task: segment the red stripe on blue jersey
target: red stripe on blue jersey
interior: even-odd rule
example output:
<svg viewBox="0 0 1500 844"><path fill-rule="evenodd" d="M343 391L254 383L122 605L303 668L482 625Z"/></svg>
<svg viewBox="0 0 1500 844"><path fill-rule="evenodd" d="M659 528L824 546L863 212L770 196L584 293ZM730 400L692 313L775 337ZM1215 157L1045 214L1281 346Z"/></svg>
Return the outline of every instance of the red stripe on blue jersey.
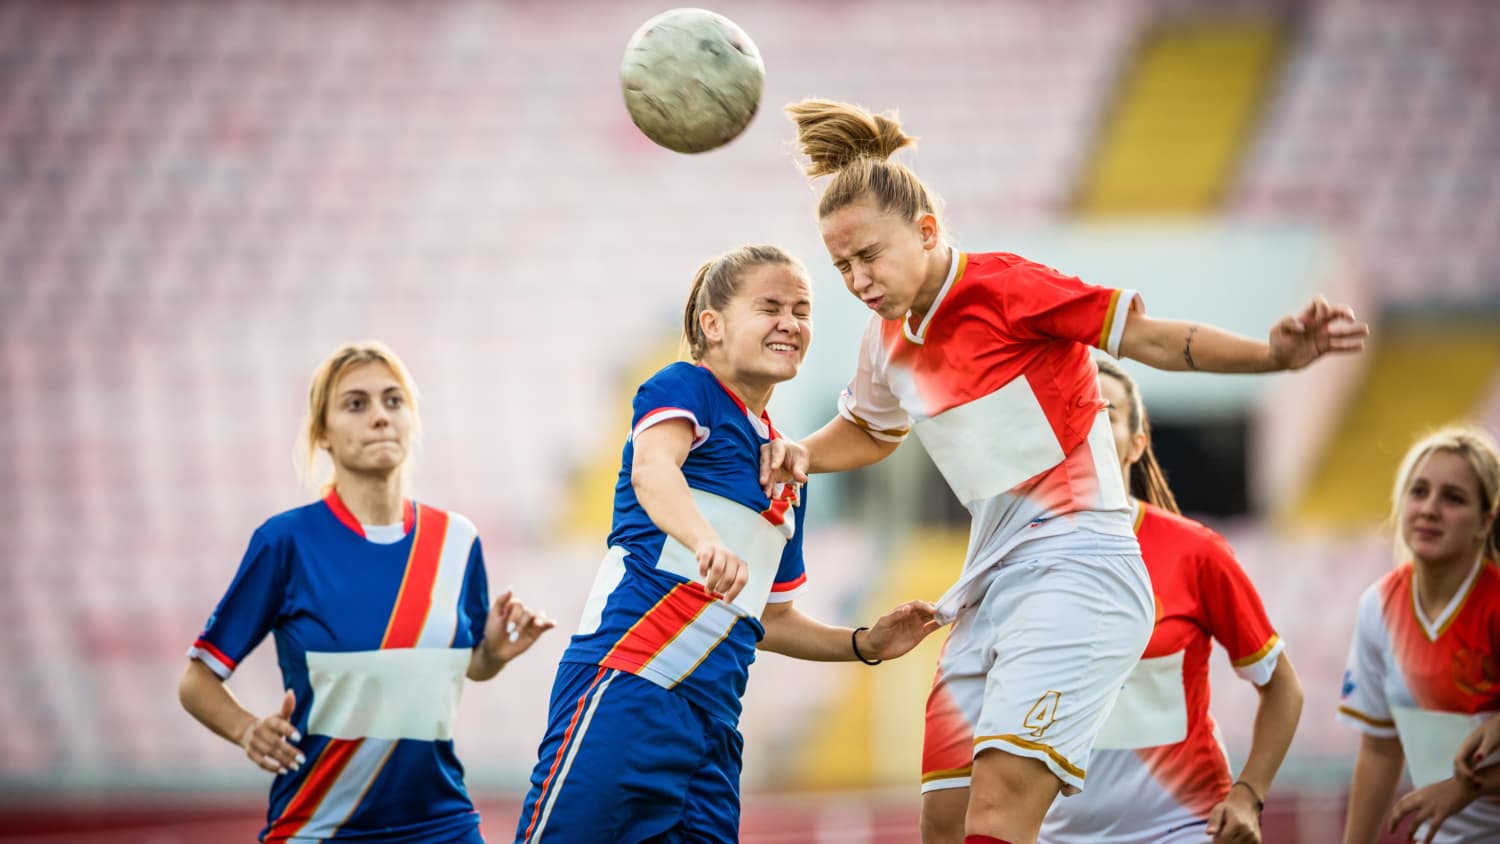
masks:
<svg viewBox="0 0 1500 844"><path fill-rule="evenodd" d="M772 593L785 592L793 591L806 583L807 578L805 572L793 580L784 582L773 583L772 588Z"/></svg>
<svg viewBox="0 0 1500 844"><path fill-rule="evenodd" d="M673 587L652 609L647 612L628 630L600 663L604 667L617 669L636 674L716 600L708 596L703 586L696 583L685 583Z"/></svg>
<svg viewBox="0 0 1500 844"><path fill-rule="evenodd" d="M232 672L237 667L238 662L230 658L206 639L201 637L194 641L193 647L202 649L210 654L216 659L226 668Z"/></svg>
<svg viewBox="0 0 1500 844"><path fill-rule="evenodd" d="M409 648L415 646L431 606L432 593L448 524L447 513L423 505L418 518L411 553L402 583L381 648Z"/></svg>
<svg viewBox="0 0 1500 844"><path fill-rule="evenodd" d="M311 769L305 774L302 784L266 834L264 841L268 844L283 842L295 835L312 817L332 786L349 762L363 740L345 740L331 739L323 751L311 763Z"/></svg>

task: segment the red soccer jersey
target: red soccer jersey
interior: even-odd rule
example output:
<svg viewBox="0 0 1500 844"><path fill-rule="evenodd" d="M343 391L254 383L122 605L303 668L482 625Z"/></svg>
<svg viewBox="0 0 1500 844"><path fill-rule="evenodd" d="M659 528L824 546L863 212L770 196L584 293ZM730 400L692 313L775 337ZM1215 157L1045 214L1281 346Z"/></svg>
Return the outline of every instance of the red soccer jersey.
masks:
<svg viewBox="0 0 1500 844"><path fill-rule="evenodd" d="M948 278L920 324L872 316L866 331L855 376L840 398L840 414L881 440L898 441L914 429L957 497L973 514L973 531L963 577L940 605L946 612L963 603L966 589L1020 542L1064 535L1082 528L1130 539L1128 508L1090 347L1117 354L1128 311L1139 299L1133 291L1097 287L1009 253L965 254L955 251Z"/></svg>
<svg viewBox="0 0 1500 844"><path fill-rule="evenodd" d="M1205 823L1210 809L1225 798L1233 779L1210 709L1209 660L1214 640L1223 645L1239 676L1259 686L1268 681L1283 649L1257 592L1224 539L1202 524L1150 505L1138 503L1137 534L1156 598L1157 618L1152 637L1100 733L1091 757L1089 786L1082 794L1054 803L1040 840L1049 844L1150 842L1174 831Z"/></svg>

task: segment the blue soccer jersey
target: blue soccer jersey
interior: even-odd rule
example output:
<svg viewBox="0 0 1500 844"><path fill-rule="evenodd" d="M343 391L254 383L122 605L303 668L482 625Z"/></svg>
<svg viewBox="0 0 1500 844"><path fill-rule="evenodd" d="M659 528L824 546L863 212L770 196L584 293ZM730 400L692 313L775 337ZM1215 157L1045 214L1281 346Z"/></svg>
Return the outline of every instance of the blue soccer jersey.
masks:
<svg viewBox="0 0 1500 844"><path fill-rule="evenodd" d="M298 746L308 759L299 771L274 778L263 841L370 840L408 842L456 839L477 828L478 817L465 788L452 740L452 727L473 646L482 639L488 603L486 575L476 529L465 517L423 505L405 504L405 536L392 544L375 543L333 492L325 500L274 516L257 530L232 583L189 653L225 680L268 633L274 634L284 685L296 693L292 722L303 736Z"/></svg>
<svg viewBox="0 0 1500 844"><path fill-rule="evenodd" d="M679 693L714 717L735 725L757 641L765 634L759 616L768 602L790 601L806 581L802 553L803 489L783 484L769 500L759 484L759 451L776 433L767 414L756 417L704 367L678 361L657 372L640 387L634 399L631 437L624 445L607 554L597 576L578 631L562 658L564 662L586 663L627 672ZM655 424L681 418L694 425L694 441L681 469L696 505L724 542L749 568L748 584L732 604L709 596L705 590L694 553L658 529L637 500L631 482L634 437Z"/></svg>

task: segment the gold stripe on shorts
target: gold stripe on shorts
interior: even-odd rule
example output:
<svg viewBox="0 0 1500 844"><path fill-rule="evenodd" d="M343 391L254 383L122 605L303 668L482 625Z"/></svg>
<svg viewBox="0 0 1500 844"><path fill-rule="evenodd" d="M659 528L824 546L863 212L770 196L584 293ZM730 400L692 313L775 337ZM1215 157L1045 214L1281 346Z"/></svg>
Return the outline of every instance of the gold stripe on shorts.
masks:
<svg viewBox="0 0 1500 844"><path fill-rule="evenodd" d="M1065 771L1081 780L1085 778L1085 771L1073 764L1049 745L1028 740L1012 734L1000 734L1002 735L984 736L976 738L974 744L978 744L994 740L1004 741L1022 748L1035 751L1041 751L1047 754L1049 758Z"/></svg>

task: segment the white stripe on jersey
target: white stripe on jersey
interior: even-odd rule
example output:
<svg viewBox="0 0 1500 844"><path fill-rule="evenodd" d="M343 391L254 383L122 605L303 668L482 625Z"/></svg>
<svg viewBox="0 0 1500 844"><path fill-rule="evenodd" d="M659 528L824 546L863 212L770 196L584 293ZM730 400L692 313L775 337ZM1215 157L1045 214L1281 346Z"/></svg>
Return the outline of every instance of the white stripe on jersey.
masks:
<svg viewBox="0 0 1500 844"><path fill-rule="evenodd" d="M188 649L186 656L191 659L197 659L202 662L208 667L222 680L228 680L234 672L211 652L205 648L195 646Z"/></svg>
<svg viewBox="0 0 1500 844"><path fill-rule="evenodd" d="M702 445L710 437L710 429L699 424L697 418L691 411L680 408L662 408L651 412L644 416L631 431L630 438L633 440L646 430L662 422L679 418L687 420L694 426L694 438L690 446L690 451L695 449Z"/></svg>
<svg viewBox="0 0 1500 844"><path fill-rule="evenodd" d="M1465 714L1427 710L1409 706L1393 705L1391 710L1406 758L1414 789L1419 789L1450 778L1454 772L1454 758L1459 748L1472 731L1494 713Z"/></svg>
<svg viewBox="0 0 1500 844"><path fill-rule="evenodd" d="M309 819L291 840L317 840L332 836L356 809L380 772L397 744L396 740L366 739L355 751Z"/></svg>
<svg viewBox="0 0 1500 844"><path fill-rule="evenodd" d="M583 609L577 631L577 635L587 635L596 631L602 621L602 614L609 597L622 580L626 572L625 559L627 552L623 546L611 546L602 559L593 584Z"/></svg>
<svg viewBox="0 0 1500 844"><path fill-rule="evenodd" d="M640 676L652 680L665 688L671 688L678 684L700 664L714 648L728 636L731 629L741 616L730 606L719 600L705 606L701 612L641 668Z"/></svg>
<svg viewBox="0 0 1500 844"><path fill-rule="evenodd" d="M471 550L477 534L475 526L465 518L450 512L432 588L430 608L416 642L416 648L448 648L453 642L457 622L461 591Z"/></svg>
<svg viewBox="0 0 1500 844"><path fill-rule="evenodd" d="M467 648L404 648L354 652L306 652L308 672L313 695L307 733L342 739L408 739L430 741L450 739L471 653Z"/></svg>
<svg viewBox="0 0 1500 844"><path fill-rule="evenodd" d="M1145 304L1143 299L1137 291L1128 289L1120 289L1113 313L1113 322L1106 330L1106 341L1104 350L1112 357L1118 358L1120 354L1119 348L1129 313L1135 304L1139 303L1140 312L1145 312Z"/></svg>
<svg viewBox="0 0 1500 844"><path fill-rule="evenodd" d="M1141 659L1132 669L1112 709L1095 739L1094 748L1101 750L1120 750L1176 744L1186 739L1188 731L1188 716L1183 677L1184 651L1179 651L1161 657Z"/></svg>
<svg viewBox="0 0 1500 844"><path fill-rule="evenodd" d="M966 505L1007 492L1023 482L1061 463L1065 457L1042 407L1025 378L1017 378L992 393L916 423L914 428L921 442L960 501Z"/></svg>
<svg viewBox="0 0 1500 844"><path fill-rule="evenodd" d="M612 670L604 681L598 687L572 740L562 766L557 773L536 828L528 840L528 844L540 842L558 796L563 788L579 749L584 740L603 695L612 681L621 672Z"/></svg>
<svg viewBox="0 0 1500 844"><path fill-rule="evenodd" d="M713 527L726 547L746 562L748 569L748 581L733 604L743 614L759 618L765 607L790 536L769 522L757 511L723 497L695 489L690 489L693 500L706 521ZM676 574L692 582L703 584L706 580L699 572L699 565L693 550L685 547L670 536L666 536L656 565L658 569ZM786 523L795 525L793 512L786 513Z"/></svg>

